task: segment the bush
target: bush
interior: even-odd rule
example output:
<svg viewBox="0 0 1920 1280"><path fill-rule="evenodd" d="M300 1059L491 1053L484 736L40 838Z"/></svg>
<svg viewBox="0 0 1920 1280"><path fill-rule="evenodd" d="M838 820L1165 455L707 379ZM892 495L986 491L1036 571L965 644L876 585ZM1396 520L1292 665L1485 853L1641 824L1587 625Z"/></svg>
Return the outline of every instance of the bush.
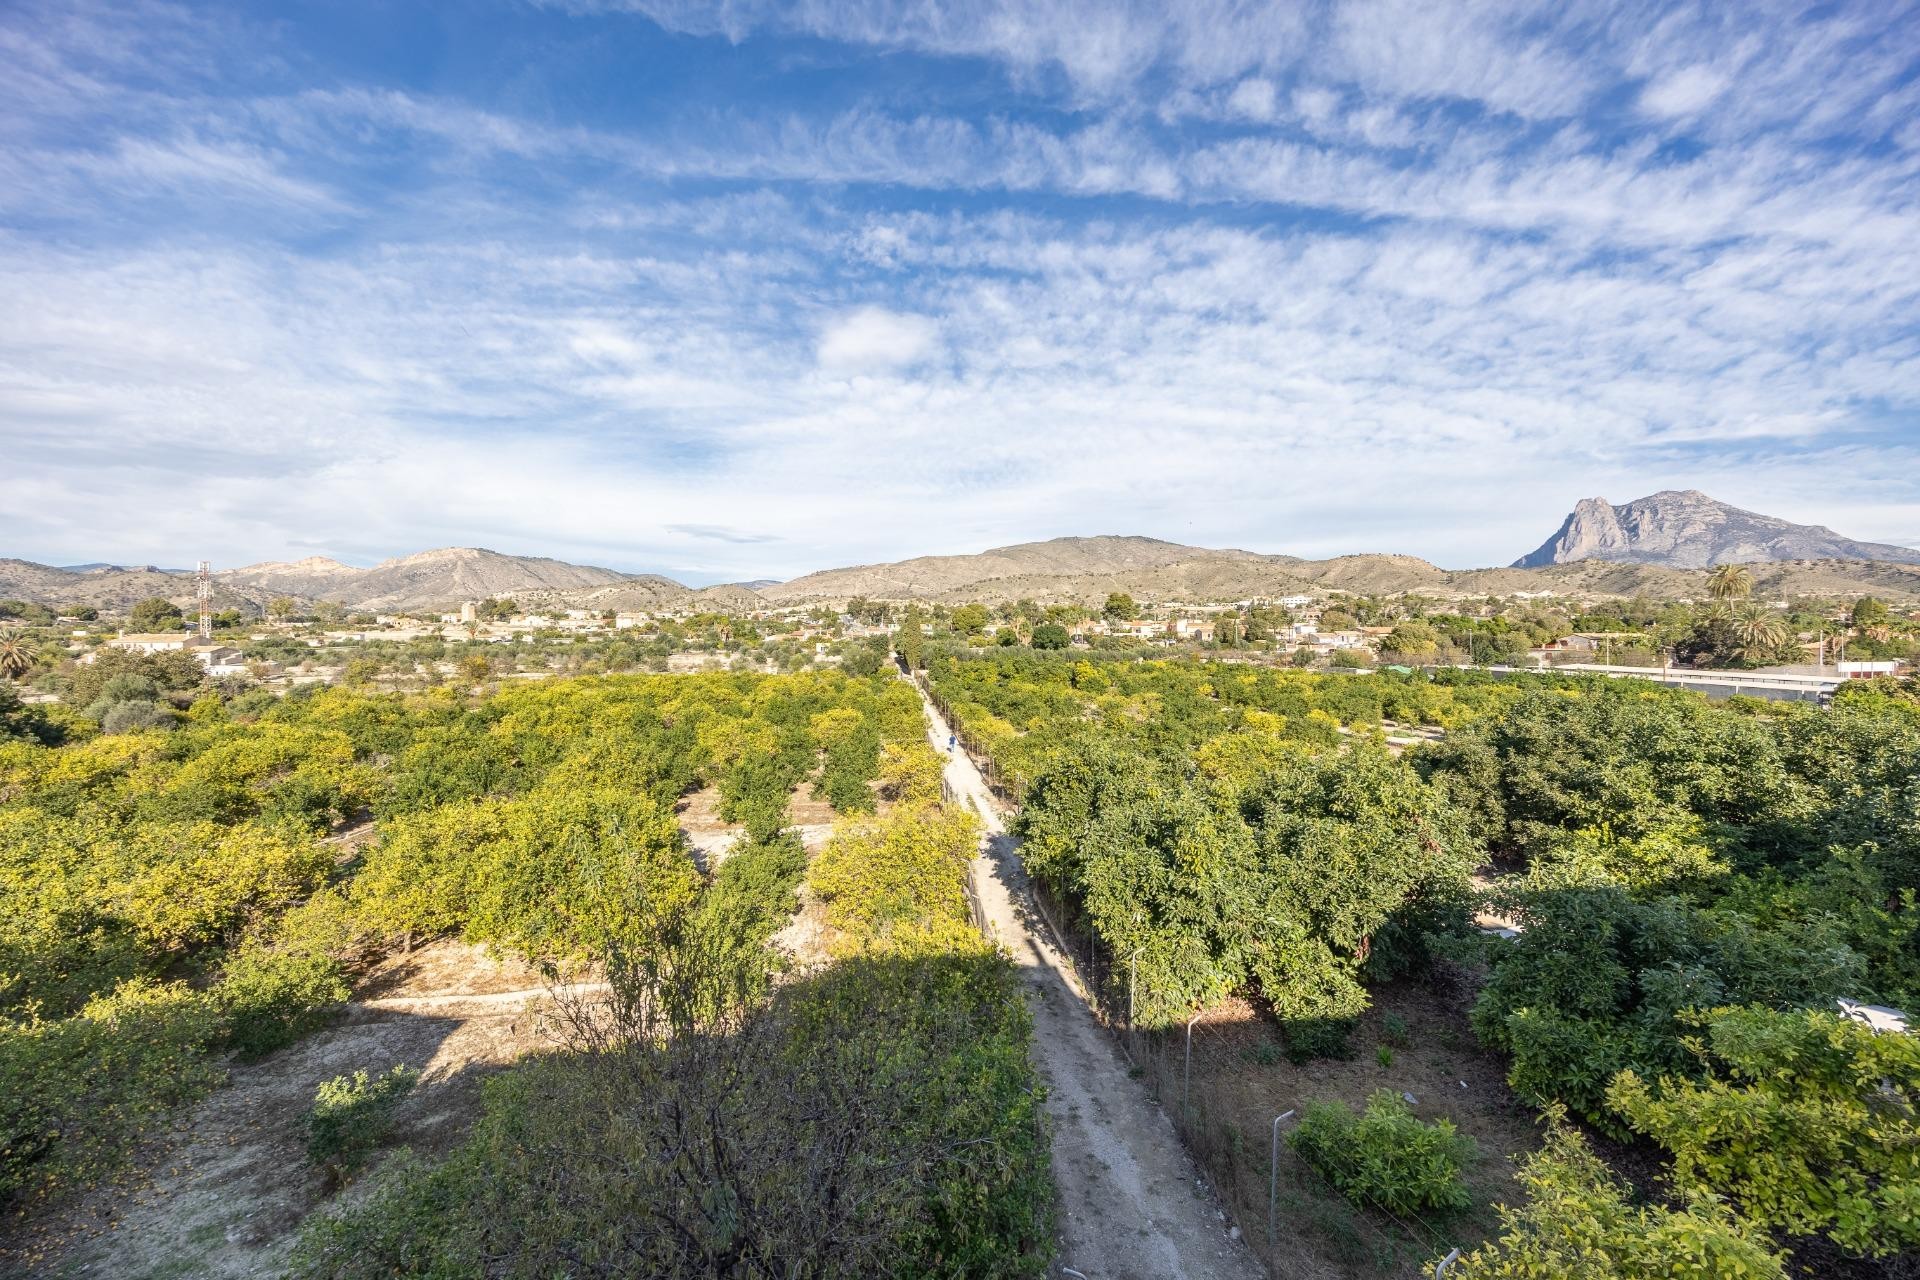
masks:
<svg viewBox="0 0 1920 1280"><path fill-rule="evenodd" d="M1357 1202L1371 1202L1394 1213L1465 1209L1472 1203L1462 1173L1477 1149L1471 1139L1458 1135L1451 1122L1421 1123L1402 1099L1387 1090L1371 1095L1364 1115L1357 1116L1343 1102L1310 1103L1299 1126L1289 1136L1289 1144L1344 1194Z"/></svg>
<svg viewBox="0 0 1920 1280"><path fill-rule="evenodd" d="M770 975L784 960L768 946L772 938L787 923L798 905L797 890L806 874L809 859L798 837L789 831L768 842L743 842L728 853L702 897L692 922L695 931L711 941L703 963L735 976L726 988L751 998L763 994Z"/></svg>
<svg viewBox="0 0 1920 1280"><path fill-rule="evenodd" d="M1673 1185L1688 1196L1729 1198L1756 1224L1790 1234L1826 1233L1840 1247L1857 1254L1882 1257L1920 1244L1920 1040L1901 1034L1876 1035L1865 1026L1822 1012L1782 1013L1758 1009L1718 1009L1684 1018L1706 1036L1687 1042L1708 1074L1702 1082L1667 1076L1650 1083L1628 1070L1610 1088L1607 1100L1637 1129L1673 1153Z"/></svg>
<svg viewBox="0 0 1920 1280"><path fill-rule="evenodd" d="M419 1071L400 1063L383 1075L371 1078L364 1069L323 1082L316 1091L314 1102L304 1119L308 1157L338 1179L361 1165L391 1129L394 1111L419 1080Z"/></svg>
<svg viewBox="0 0 1920 1280"><path fill-rule="evenodd" d="M244 1058L257 1058L287 1045L325 1024L350 994L340 963L324 953L300 950L273 950L262 947L243 950L228 966L214 994L228 1016L228 1044Z"/></svg>
<svg viewBox="0 0 1920 1280"><path fill-rule="evenodd" d="M1534 1102L1564 1101L1579 1117L1617 1134L1620 1121L1605 1106L1604 1091L1616 1072L1631 1068L1646 1076L1675 1072L1688 1066L1677 1015L1688 1009L1750 1003L1790 1007L1812 1004L1863 987L1864 960L1840 940L1834 919L1768 921L1737 912L1693 909L1680 898L1643 902L1612 886L1532 892L1518 909L1524 932L1500 950L1492 977L1478 997L1471 1019L1481 1041L1512 1055L1509 1082L1520 1095Z"/></svg>
<svg viewBox="0 0 1920 1280"><path fill-rule="evenodd" d="M651 1044L536 1059L486 1082L486 1110L467 1145L434 1170L405 1162L338 1216L315 1215L297 1248L290 1274L310 1280L358 1280L401 1275L537 1280L580 1272L579 1258L593 1258L595 1274L696 1280L725 1275L956 1277L1001 1280L1042 1277L1051 1248L1053 1188L1040 1087L1029 1056L1031 1027L1017 970L1003 957L976 942L969 952L853 958L787 987L743 1018Z"/></svg>
<svg viewBox="0 0 1920 1280"><path fill-rule="evenodd" d="M135 700L106 705L100 718L104 733L114 734L171 728L176 718L153 701Z"/></svg>
<svg viewBox="0 0 1920 1280"><path fill-rule="evenodd" d="M1627 1200L1629 1188L1612 1179L1578 1134L1560 1122L1561 1111L1551 1110L1549 1132L1541 1150L1528 1158L1518 1174L1527 1196L1522 1207L1499 1206L1502 1230L1498 1239L1461 1258L1450 1274L1463 1280L1505 1280L1516 1277L1610 1277L1614 1280L1667 1280L1682 1276L1721 1277L1730 1280L1785 1280L1781 1259L1764 1236L1709 1199L1682 1209L1631 1206Z"/></svg>
<svg viewBox="0 0 1920 1280"><path fill-rule="evenodd" d="M87 1003L78 1016L53 1022L0 1023L0 1174L0 1205L17 1197L83 1186L117 1167L143 1128L175 1106L198 1097L221 1079L206 1055L222 1034L221 1016L209 1002L183 984L134 979Z"/></svg>

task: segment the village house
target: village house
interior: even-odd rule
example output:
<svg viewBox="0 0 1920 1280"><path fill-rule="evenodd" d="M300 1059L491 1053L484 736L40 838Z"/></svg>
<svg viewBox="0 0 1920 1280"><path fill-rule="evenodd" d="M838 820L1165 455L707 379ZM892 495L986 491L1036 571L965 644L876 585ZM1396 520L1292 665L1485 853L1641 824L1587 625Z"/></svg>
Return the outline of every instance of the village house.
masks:
<svg viewBox="0 0 1920 1280"><path fill-rule="evenodd" d="M1215 623L1210 619L1200 619L1180 618L1173 621L1170 625L1173 634L1179 638L1199 642L1210 642L1215 636Z"/></svg>
<svg viewBox="0 0 1920 1280"><path fill-rule="evenodd" d="M186 632L164 633L124 633L106 642L111 646L145 654L184 650L196 637Z"/></svg>

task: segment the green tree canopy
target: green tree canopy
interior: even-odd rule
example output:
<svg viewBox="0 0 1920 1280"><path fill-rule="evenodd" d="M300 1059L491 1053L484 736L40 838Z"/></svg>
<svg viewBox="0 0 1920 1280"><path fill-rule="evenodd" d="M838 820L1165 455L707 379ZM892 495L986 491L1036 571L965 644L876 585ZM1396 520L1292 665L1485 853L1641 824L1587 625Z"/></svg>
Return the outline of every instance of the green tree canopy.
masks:
<svg viewBox="0 0 1920 1280"><path fill-rule="evenodd" d="M1032 634L1031 645L1034 649L1047 650L1063 650L1069 647L1071 638L1065 627L1055 623L1044 623L1035 627Z"/></svg>
<svg viewBox="0 0 1920 1280"><path fill-rule="evenodd" d="M1623 1072L1609 1089L1608 1100L1638 1130L1672 1152L1674 1184L1686 1195L1727 1197L1753 1222L1790 1234L1824 1233L1850 1252L1879 1257L1920 1246L1920 1039L1904 1034L1881 1034L1829 1012L1778 1013L1764 1008L1725 1008L1685 1016L1686 1024L1705 1033L1685 1042L1705 1072L1704 1080L1664 1074L1651 1082L1632 1071Z"/></svg>
<svg viewBox="0 0 1920 1280"><path fill-rule="evenodd" d="M129 613L129 624L134 630L149 632L176 629L183 618L182 610L170 601L160 597L150 597L134 604Z"/></svg>
<svg viewBox="0 0 1920 1280"><path fill-rule="evenodd" d="M964 636L981 631L990 619L986 606L976 603L970 603L956 608L950 618L950 624L955 632Z"/></svg>

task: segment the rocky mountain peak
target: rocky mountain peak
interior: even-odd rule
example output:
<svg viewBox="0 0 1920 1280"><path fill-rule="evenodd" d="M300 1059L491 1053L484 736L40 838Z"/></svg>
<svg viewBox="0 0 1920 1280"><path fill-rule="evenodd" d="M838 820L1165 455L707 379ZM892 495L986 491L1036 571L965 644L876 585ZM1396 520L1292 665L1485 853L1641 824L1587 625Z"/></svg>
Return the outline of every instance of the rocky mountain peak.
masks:
<svg viewBox="0 0 1920 1280"><path fill-rule="evenodd" d="M1721 563L1824 559L1848 559L1920 564L1920 550L1848 539L1823 526L1802 525L1725 504L1696 489L1661 491L1617 507L1598 497L1580 500L1556 533L1532 553L1515 561L1513 567L1528 568L1590 559L1697 569Z"/></svg>

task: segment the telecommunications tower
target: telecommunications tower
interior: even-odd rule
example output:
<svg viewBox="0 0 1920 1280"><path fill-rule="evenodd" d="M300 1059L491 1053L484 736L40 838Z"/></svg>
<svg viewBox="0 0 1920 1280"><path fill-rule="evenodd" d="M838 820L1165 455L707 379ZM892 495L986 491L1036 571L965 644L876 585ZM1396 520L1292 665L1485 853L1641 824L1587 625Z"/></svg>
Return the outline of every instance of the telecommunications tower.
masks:
<svg viewBox="0 0 1920 1280"><path fill-rule="evenodd" d="M198 561L197 576L198 620L198 634L204 642L212 639L212 586L209 560Z"/></svg>

